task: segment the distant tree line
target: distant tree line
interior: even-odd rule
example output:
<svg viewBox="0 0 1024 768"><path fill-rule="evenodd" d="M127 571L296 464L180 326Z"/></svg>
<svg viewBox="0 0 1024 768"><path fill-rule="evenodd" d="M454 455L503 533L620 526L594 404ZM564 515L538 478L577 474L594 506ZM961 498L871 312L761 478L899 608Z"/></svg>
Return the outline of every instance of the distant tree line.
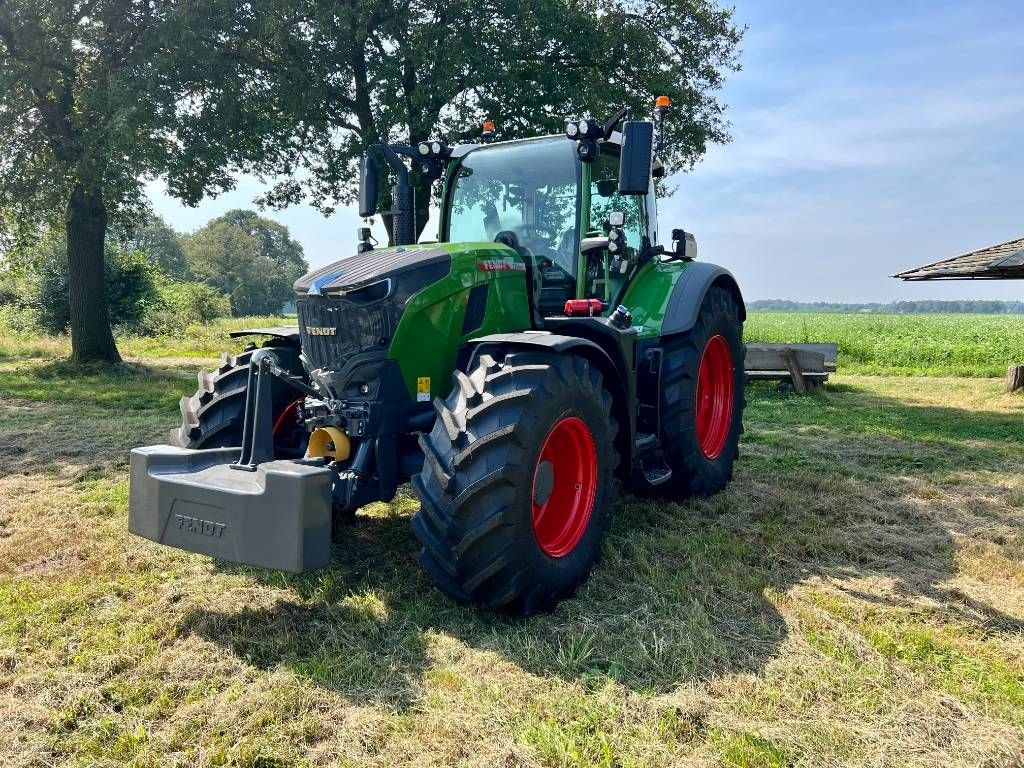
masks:
<svg viewBox="0 0 1024 768"><path fill-rule="evenodd" d="M151 213L133 228L111 227L105 242L104 281L112 324L123 331L144 334L166 334L223 316L267 315L280 313L293 296L292 283L309 269L301 245L290 237L287 227L248 210L231 210L192 233L179 234L160 217ZM15 330L35 330L56 334L68 331L72 322L69 298L72 280L68 268L64 230L54 227L10 264L0 256L0 324Z"/></svg>
<svg viewBox="0 0 1024 768"><path fill-rule="evenodd" d="M747 302L747 307L751 310L801 312L899 314L1024 314L1024 301L977 300L924 300L883 303L874 302L869 303L802 302L776 299Z"/></svg>

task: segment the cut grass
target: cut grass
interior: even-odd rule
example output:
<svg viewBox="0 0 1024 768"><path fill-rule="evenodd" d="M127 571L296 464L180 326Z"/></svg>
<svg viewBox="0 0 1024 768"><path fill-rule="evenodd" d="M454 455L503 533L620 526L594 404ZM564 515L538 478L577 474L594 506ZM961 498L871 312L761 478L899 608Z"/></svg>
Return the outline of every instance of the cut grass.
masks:
<svg viewBox="0 0 1024 768"><path fill-rule="evenodd" d="M192 366L162 357L114 372L80 371L40 358L0 360L0 723L0 764L120 766L421 765L634 766L1006 765L1024 750L1024 478L1024 399L1001 393L998 380L845 377L808 398L781 394L770 386L751 386L742 455L732 486L711 500L656 504L628 497L617 511L600 566L576 596L550 615L518 621L454 606L434 591L418 567L408 519L416 503L405 489L391 505L374 505L340 538L331 568L297 576L239 567L149 544L126 533L126 454L133 445L159 441L176 416L175 400L194 386Z"/></svg>

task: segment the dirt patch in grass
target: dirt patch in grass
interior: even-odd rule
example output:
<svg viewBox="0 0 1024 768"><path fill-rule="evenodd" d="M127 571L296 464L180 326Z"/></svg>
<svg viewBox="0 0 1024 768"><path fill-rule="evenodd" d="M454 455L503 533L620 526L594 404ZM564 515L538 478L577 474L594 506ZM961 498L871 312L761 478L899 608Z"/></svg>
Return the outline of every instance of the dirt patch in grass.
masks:
<svg viewBox="0 0 1024 768"><path fill-rule="evenodd" d="M637 766L1003 765L1024 751L1024 484L1024 400L999 393L998 381L841 378L835 387L803 399L752 386L741 459L731 488L713 499L658 504L627 497L617 511L600 566L576 596L550 615L519 621L456 607L433 590L420 570L408 520L416 503L406 490L391 505L375 505L337 540L332 568L298 577L238 567L152 545L126 534L126 456L130 446L160 440L193 380L175 367L94 377L70 406L54 383L71 385L67 372L22 361L0 364L0 721L0 765L66 764L110 766L426 765Z"/></svg>

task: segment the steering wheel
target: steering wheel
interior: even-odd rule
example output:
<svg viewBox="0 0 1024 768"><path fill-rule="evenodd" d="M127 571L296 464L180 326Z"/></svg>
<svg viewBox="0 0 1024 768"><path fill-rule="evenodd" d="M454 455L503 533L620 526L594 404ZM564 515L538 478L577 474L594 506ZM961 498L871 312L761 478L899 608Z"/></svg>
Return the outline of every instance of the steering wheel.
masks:
<svg viewBox="0 0 1024 768"><path fill-rule="evenodd" d="M504 230L495 235L494 242L506 245L514 250L526 260L532 263L534 258L532 252L520 242L518 235L514 232L510 230Z"/></svg>

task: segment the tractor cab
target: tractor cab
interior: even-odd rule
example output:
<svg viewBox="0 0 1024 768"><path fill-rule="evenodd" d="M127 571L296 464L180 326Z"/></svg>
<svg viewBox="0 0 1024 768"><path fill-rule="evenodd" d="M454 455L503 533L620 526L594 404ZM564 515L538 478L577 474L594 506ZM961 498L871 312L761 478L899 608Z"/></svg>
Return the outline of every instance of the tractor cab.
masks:
<svg viewBox="0 0 1024 768"><path fill-rule="evenodd" d="M582 161L574 143L557 136L471 147L456 158L448 174L442 198L441 240L451 242L498 242L513 248L526 262L534 307L541 318L562 314L569 299L598 299L607 304L619 296L641 254L657 240L657 219L652 181L644 194L622 194L619 190L621 158L621 135L617 133L601 145L600 153L591 162Z"/></svg>
<svg viewBox="0 0 1024 768"><path fill-rule="evenodd" d="M655 156L655 122L630 120L625 108L602 125L592 118L567 122L565 135L450 147L441 141L424 141L415 146L375 144L363 162L360 179L360 215L369 220L377 211L379 176L375 155L382 155L394 174L390 236L395 247L415 243L417 230L410 170L401 156L412 158L412 169L423 183L443 179L439 236L441 243L498 243L515 251L524 262L533 326L545 327L544 319L573 313L574 302L581 302L587 315L600 314L619 305L642 266L666 251L658 243L654 179L663 169ZM371 250L369 228L364 227L360 252ZM659 137L666 107L659 107L657 122Z"/></svg>

